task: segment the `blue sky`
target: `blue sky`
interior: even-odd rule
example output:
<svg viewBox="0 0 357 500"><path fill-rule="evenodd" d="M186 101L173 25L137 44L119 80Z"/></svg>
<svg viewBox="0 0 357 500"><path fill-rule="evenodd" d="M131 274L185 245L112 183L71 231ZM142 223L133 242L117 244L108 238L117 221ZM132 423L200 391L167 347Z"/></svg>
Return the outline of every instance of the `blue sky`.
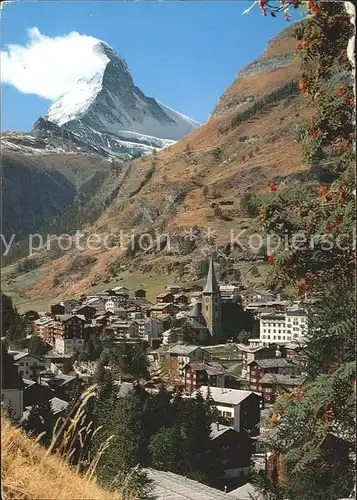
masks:
<svg viewBox="0 0 357 500"><path fill-rule="evenodd" d="M48 37L64 36L73 31L101 39L113 47L127 62L135 83L146 95L155 97L168 106L202 123L206 120L223 92L234 80L239 70L261 54L270 40L289 24L280 16L276 18L262 16L258 8L254 8L248 15L242 17L242 12L250 5L250 1L223 1L147 2L116 2L112 1L80 2L51 1L17 2L6 5L2 12L2 51L6 51L8 44L26 45L28 41L28 29L37 27L40 32ZM2 88L2 129L29 131L37 117L45 114L51 102L39 96L19 92L13 85L4 84Z"/></svg>

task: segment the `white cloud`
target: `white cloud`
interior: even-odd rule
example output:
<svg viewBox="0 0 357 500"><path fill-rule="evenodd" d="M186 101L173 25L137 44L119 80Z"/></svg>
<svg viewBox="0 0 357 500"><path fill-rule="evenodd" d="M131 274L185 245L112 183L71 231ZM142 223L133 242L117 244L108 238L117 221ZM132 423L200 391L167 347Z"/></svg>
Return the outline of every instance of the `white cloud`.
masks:
<svg viewBox="0 0 357 500"><path fill-rule="evenodd" d="M7 45L6 50L0 52L1 62L1 83L10 84L23 93L35 94L52 101L56 100L69 90L79 79L93 76L95 73L103 71L107 61L106 56L96 49L99 40L93 37L73 32L66 35L51 38L40 33L39 28L35 27L28 30L29 39L26 45Z"/></svg>

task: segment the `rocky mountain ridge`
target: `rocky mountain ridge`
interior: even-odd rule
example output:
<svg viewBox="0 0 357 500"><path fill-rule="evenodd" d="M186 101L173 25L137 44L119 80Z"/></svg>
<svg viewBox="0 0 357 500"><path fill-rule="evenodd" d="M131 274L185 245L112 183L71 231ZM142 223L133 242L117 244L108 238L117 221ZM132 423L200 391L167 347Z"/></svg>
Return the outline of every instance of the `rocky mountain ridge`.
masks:
<svg viewBox="0 0 357 500"><path fill-rule="evenodd" d="M44 119L56 124L62 128L70 131L83 141L101 148L123 159L143 154L150 154L155 149L161 149L174 143L198 127L197 123L185 116L159 103L156 99L147 97L134 83L126 62L110 47L106 43L99 41L94 48L106 62L103 72L97 73L90 78L81 80L66 94L52 105Z"/></svg>

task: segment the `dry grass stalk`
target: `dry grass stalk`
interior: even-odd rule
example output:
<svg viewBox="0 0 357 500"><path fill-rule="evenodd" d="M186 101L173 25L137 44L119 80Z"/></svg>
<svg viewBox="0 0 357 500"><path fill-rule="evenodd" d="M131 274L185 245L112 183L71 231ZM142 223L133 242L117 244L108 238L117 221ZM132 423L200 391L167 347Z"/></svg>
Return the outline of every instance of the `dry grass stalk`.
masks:
<svg viewBox="0 0 357 500"><path fill-rule="evenodd" d="M19 429L9 424L8 420L2 419L1 441L2 445L2 468L3 498L7 500L121 500L121 493L107 491L99 487L93 477L94 467L89 475L83 476L74 468L70 467L65 459L57 455L49 455L40 444L29 438Z"/></svg>

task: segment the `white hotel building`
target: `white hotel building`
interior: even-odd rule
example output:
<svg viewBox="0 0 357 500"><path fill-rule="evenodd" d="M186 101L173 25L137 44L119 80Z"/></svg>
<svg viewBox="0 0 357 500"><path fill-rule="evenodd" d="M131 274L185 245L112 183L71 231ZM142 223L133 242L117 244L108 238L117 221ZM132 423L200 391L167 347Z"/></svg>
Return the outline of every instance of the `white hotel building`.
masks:
<svg viewBox="0 0 357 500"><path fill-rule="evenodd" d="M303 309L288 308L284 311L272 311L260 314L260 340L262 344L277 343L284 344L302 342L307 331L307 322L308 320L307 311Z"/></svg>

